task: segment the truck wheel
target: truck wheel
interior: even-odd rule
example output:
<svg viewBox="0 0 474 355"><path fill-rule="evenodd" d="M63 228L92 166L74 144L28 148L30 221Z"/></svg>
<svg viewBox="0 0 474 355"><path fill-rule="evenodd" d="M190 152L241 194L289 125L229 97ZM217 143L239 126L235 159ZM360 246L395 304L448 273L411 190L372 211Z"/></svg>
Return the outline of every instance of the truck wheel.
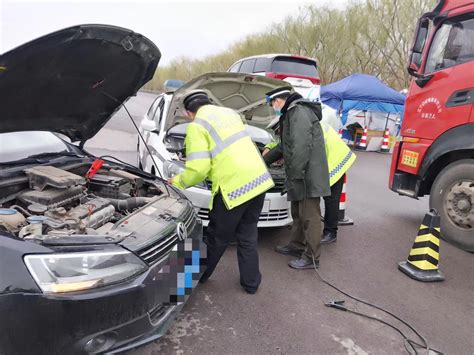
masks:
<svg viewBox="0 0 474 355"><path fill-rule="evenodd" d="M430 194L430 208L435 208L440 215L441 221L441 234L442 238L464 250L474 252L474 159L465 159L450 164L441 171L433 183Z"/></svg>

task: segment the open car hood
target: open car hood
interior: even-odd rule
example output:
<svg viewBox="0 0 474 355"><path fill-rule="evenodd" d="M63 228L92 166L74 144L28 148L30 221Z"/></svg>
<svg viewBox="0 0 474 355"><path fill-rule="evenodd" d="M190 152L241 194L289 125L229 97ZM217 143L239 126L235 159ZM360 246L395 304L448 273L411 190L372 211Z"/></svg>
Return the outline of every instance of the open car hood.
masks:
<svg viewBox="0 0 474 355"><path fill-rule="evenodd" d="M224 72L226 73L208 73L191 80L174 92L172 101L166 119L166 130L179 123L188 121L184 114L183 98L191 91L199 89L206 91L214 104L234 109L246 119L249 124L265 127L275 116L273 109L266 104L265 94L275 88L289 86L287 82L262 76L255 75Z"/></svg>
<svg viewBox="0 0 474 355"><path fill-rule="evenodd" d="M149 40L141 35L126 29L107 25L80 25L58 31L29 42L0 56L0 96L2 100L0 107L0 132L39 130L58 132L67 136L73 141L84 141L92 137L102 128L124 101L135 94L142 86L152 78L161 56L159 49Z"/></svg>

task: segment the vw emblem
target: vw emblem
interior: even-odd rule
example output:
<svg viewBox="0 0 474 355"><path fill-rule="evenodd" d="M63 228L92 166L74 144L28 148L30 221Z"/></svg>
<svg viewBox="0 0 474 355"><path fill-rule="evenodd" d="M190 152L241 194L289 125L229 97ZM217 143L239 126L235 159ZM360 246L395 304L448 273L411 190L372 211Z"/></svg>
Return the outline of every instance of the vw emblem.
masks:
<svg viewBox="0 0 474 355"><path fill-rule="evenodd" d="M184 223L180 222L177 225L176 230L178 238L181 241L187 238L188 236L187 228L186 227Z"/></svg>

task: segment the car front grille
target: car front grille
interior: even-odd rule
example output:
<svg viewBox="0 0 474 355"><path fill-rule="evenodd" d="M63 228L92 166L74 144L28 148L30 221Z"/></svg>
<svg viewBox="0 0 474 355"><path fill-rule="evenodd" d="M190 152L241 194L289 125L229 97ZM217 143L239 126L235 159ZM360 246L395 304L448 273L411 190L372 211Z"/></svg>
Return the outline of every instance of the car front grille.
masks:
<svg viewBox="0 0 474 355"><path fill-rule="evenodd" d="M287 219L289 216L289 209L278 209L274 210L270 210L269 212L261 213L259 219L259 221L263 222L270 221L279 221ZM203 220L209 221L209 209L201 208L200 208L198 212L198 217L199 217Z"/></svg>
<svg viewBox="0 0 474 355"><path fill-rule="evenodd" d="M272 188L267 191L267 193L280 193L285 190L285 180L277 179L273 178L274 184L275 184Z"/></svg>
<svg viewBox="0 0 474 355"><path fill-rule="evenodd" d="M289 217L289 209L281 209L277 210L271 210L267 213L262 213L260 216L259 221L278 221L286 219Z"/></svg>
<svg viewBox="0 0 474 355"><path fill-rule="evenodd" d="M276 193L274 192L280 193L285 190L285 186L286 178L285 170L282 168L272 168L268 168L274 182L275 186L266 192L269 193Z"/></svg>
<svg viewBox="0 0 474 355"><path fill-rule="evenodd" d="M160 321L162 317L165 313L167 309L167 307L161 304L156 307L149 312L149 318L151 323L154 324Z"/></svg>
<svg viewBox="0 0 474 355"><path fill-rule="evenodd" d="M169 255L171 251L178 241L178 237L177 232L175 227L170 231L169 231L159 238L152 243L141 249L137 253L148 265L152 265L161 260ZM196 221L196 216L194 210L194 208L189 205L184 212L178 219L178 221L182 221L184 223L189 234L194 229Z"/></svg>

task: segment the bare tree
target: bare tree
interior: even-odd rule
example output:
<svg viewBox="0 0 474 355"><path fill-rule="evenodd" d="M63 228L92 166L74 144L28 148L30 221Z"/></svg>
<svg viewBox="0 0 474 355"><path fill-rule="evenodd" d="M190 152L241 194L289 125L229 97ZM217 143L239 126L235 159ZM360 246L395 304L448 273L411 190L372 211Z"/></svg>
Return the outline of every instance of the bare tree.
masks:
<svg viewBox="0 0 474 355"><path fill-rule="evenodd" d="M283 22L271 25L266 31L248 36L232 45L221 53L200 59L178 58L166 66L158 68L152 81L146 87L150 89L159 91L164 80L172 78L186 80L207 72L224 71L235 61L246 56L275 52L282 52L309 56L317 59L321 78L323 84L332 82L354 73L363 73L375 75L392 87L399 90L407 87L410 79L406 71L407 57L417 19L423 12L428 11L434 6L435 0L366 0L352 3L342 10L325 7L308 6L300 8L298 15L286 18Z"/></svg>

